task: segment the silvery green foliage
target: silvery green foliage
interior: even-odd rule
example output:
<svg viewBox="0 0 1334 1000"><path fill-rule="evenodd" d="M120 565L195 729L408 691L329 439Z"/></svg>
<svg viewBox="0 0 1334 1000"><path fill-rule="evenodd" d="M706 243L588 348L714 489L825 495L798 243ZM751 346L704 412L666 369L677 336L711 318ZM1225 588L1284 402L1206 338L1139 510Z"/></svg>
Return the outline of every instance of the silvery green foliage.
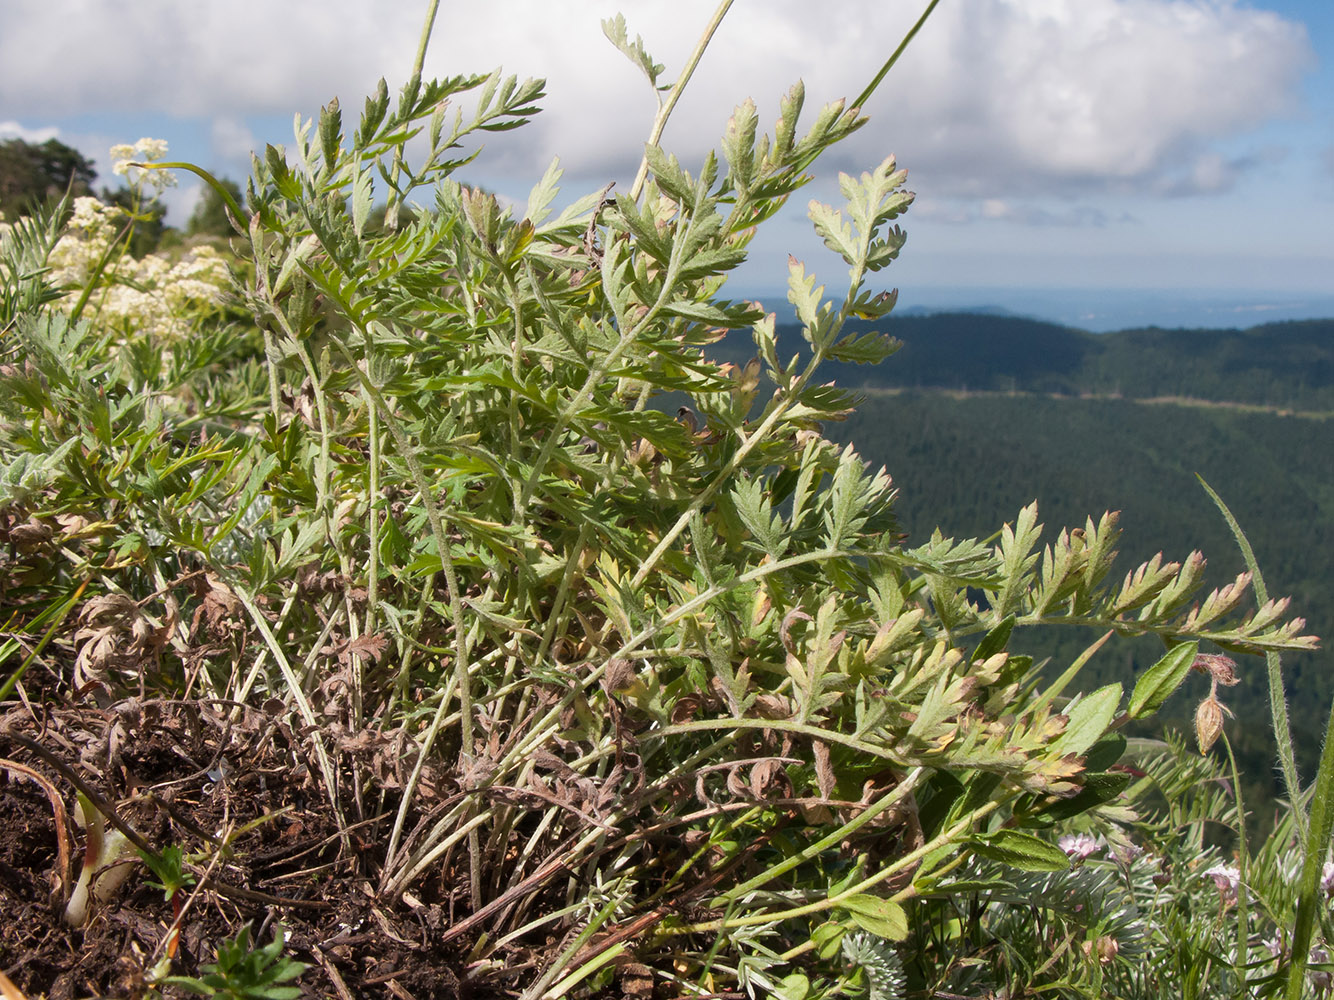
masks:
<svg viewBox="0 0 1334 1000"><path fill-rule="evenodd" d="M899 1000L903 997L906 984L902 963L894 947L890 942L862 930L848 935L843 939L842 950L845 960L860 970L865 979L867 1000Z"/></svg>
<svg viewBox="0 0 1334 1000"><path fill-rule="evenodd" d="M1287 969L1300 863L1291 812L1283 813L1273 833L1251 855L1213 845L1208 841L1241 826L1228 769L1187 747L1185 739L1171 733L1167 741L1134 740L1123 758L1140 774L1118 799L1083 813L1074 821L1097 847L1077 850L1067 871L1027 872L975 857L935 884L923 886L932 902L917 915L927 937L939 937L942 960L933 970L935 989L962 994L1001 990L1017 982L1059 984L1069 996L1141 998L1280 995ZM1323 969L1307 974L1312 990ZM1317 934L1312 947L1323 948L1324 934ZM1328 886L1320 888L1328 907Z"/></svg>
<svg viewBox="0 0 1334 1000"><path fill-rule="evenodd" d="M67 202L62 200L47 210L33 212L10 223L0 222L0 334L7 333L20 315L29 315L58 299L60 294L50 279L48 259L63 233L62 220L67 210Z"/></svg>
<svg viewBox="0 0 1334 1000"><path fill-rule="evenodd" d="M937 537L908 548L896 529L892 478L822 435L857 399L821 379L826 360L880 363L898 346L881 333L848 332L849 319L884 319L895 297L867 285L905 246L898 222L913 200L894 157L840 183L841 207L812 202L807 215L848 280L831 295L804 262L790 262L786 296L802 325L803 347L791 356L775 336L776 312L722 294L755 233L803 185L817 156L867 121L838 101L806 116L800 83L781 98L769 133L751 101L735 108L720 147L691 168L651 143L642 191L593 191L564 203L555 163L515 209L454 177L491 140L535 115L544 85L496 75L410 81L393 100L383 84L351 127L336 101L254 161L244 205L231 203L248 328L240 336L211 321L166 356L147 334L118 343L50 314L11 268L0 392L0 462L17 485L5 499L7 524L28 523L47 580L99 566L98 585L152 605L178 590L186 618L208 601L228 614L226 640L199 654L218 697L284 699L301 719L330 814L350 823L372 781L366 759L325 740L333 730L392 734L394 785L383 792L383 864L370 873L384 906L444 879L461 916L451 929L487 989L576 996L612 989L622 934L659 978L805 1000L867 987L876 997L901 995L905 976L948 976L955 942L918 931L942 892L965 897L952 872L976 853L1049 889L1062 920L1085 897L1116 927L1138 926L1145 900L1088 871L1071 873L1055 835L1087 815L1115 823L1128 785L1118 728L1149 715L1182 683L1202 639L1247 652L1310 646L1278 601L1244 612L1245 580L1197 600L1203 557L1149 561L1119 581L1109 576L1119 535L1114 514L1044 540L1034 504L985 542ZM1022 652L1024 627L1052 624L1168 640L1173 649L1134 684L1074 693L1081 658L1051 679ZM743 367L715 363L706 348L730 330L752 339L756 357ZM656 85L661 68L616 24L610 33ZM178 581L205 576L204 598Z"/></svg>

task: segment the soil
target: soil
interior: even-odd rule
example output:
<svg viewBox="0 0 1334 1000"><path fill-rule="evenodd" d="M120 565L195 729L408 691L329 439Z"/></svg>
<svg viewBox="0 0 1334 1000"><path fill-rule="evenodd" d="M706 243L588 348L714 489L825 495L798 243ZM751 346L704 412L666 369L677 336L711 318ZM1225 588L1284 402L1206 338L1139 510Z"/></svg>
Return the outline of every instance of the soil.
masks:
<svg viewBox="0 0 1334 1000"><path fill-rule="evenodd" d="M305 996L349 998L442 998L515 995L494 977L470 990L464 938L441 945L441 931L452 923L460 895L448 866L432 886L417 886L397 900L380 897L375 883L398 800L382 791L343 789L343 798L361 808L342 835L311 756L311 741L290 727L290 716L205 701L128 700L100 707L90 695L86 703L47 711L29 700L0 717L0 910L0 969L28 999L148 996L146 978L170 946L175 905L186 904L170 969L174 976L201 976L200 967L217 961L217 948L248 926L252 940L262 945L285 933L284 953L309 967L294 982ZM145 865L134 860L134 874L109 901L94 905L84 927L69 927L63 909L83 858L84 834L72 824L77 780L156 850L178 845L195 874L195 884L170 902ZM376 747L364 739L336 741L349 785ZM164 997L192 995L176 985L158 988ZM61 826L70 863L61 865Z"/></svg>

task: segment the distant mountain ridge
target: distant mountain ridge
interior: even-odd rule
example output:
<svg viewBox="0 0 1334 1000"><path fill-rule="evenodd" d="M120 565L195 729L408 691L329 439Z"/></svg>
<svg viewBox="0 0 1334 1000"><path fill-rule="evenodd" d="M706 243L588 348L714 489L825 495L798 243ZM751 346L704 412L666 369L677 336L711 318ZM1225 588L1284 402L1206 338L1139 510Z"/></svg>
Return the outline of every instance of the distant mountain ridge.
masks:
<svg viewBox="0 0 1334 1000"><path fill-rule="evenodd" d="M906 307L900 306L895 309L895 318L906 318L927 317L945 314L968 315L987 315L1031 319L1037 322L1045 322L1036 317L997 305L980 305L965 307L944 308L916 305Z"/></svg>
<svg viewBox="0 0 1334 1000"><path fill-rule="evenodd" d="M823 369L824 376L847 388L912 388L1067 395L1110 395L1133 399L1177 397L1308 411L1334 412L1334 319L1278 322L1241 329L1163 329L1154 327L1099 334L1037 320L988 312L892 316L880 324L854 322L850 329L879 329L903 342L900 351L875 368L835 362ZM719 353L734 361L753 355L754 349L739 332L721 345ZM789 355L800 346L800 328L793 324L779 326L780 345Z"/></svg>

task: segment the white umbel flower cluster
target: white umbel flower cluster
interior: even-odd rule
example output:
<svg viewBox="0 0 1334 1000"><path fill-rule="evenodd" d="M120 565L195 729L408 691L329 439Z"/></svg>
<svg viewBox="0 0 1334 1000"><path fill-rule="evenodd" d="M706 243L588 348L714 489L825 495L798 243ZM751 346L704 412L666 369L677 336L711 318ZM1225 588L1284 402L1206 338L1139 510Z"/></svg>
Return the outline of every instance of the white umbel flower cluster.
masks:
<svg viewBox="0 0 1334 1000"><path fill-rule="evenodd" d="M176 263L153 253L139 260L112 250L126 219L124 212L88 196L76 199L67 230L54 249L50 259L55 283L76 289L68 298L71 306L91 280L100 286L91 303L100 325L118 328L126 332L147 331L168 342L189 335L192 314L220 305L229 280L226 262L210 245L197 246Z"/></svg>
<svg viewBox="0 0 1334 1000"><path fill-rule="evenodd" d="M152 167L147 165L161 160L166 154L168 147L166 140L142 138L133 144L118 144L111 147L110 156L113 161L113 173L126 178L131 187L142 192L145 185L153 190L154 196L159 195L168 187L175 187L178 179L172 171Z"/></svg>

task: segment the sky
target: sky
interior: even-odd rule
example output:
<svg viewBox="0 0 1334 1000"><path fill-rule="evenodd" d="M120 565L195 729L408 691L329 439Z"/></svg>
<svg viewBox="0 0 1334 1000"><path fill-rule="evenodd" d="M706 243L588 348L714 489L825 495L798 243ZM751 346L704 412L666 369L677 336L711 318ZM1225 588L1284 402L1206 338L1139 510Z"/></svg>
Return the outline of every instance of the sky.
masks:
<svg viewBox="0 0 1334 1000"><path fill-rule="evenodd" d="M780 307L788 253L796 254L833 289L847 269L814 238L804 209L810 198L838 203L837 174L866 170L893 153L918 197L902 223L909 237L900 260L876 277L882 287L899 287L904 306L992 305L1096 329L1141 322L1165 325L1243 325L1275 318L1334 315L1334 3L1324 0L944 0L864 109L870 124L815 165L815 179L762 234L726 293ZM171 154L240 180L248 174L250 150L291 141L293 114L309 117L336 94L349 119L382 75L396 89L410 72L426 0L134 0L0 0L0 138L59 139L95 161L102 182L113 182L108 147L147 136L168 140ZM554 157L560 158L571 199L615 180L627 190L655 112L655 97L643 75L602 36L600 21L620 11L672 81L716 6L715 0L497 0L466 4L445 0L431 39L425 71L438 75L503 70L548 80L543 112L524 129L492 136L464 177L521 203ZM849 0L832 8L794 0L735 0L666 131L662 144L692 170L717 143L734 105L749 96L771 129L782 93L799 77L806 83L808 121L819 104L859 93L921 12L927 0ZM184 224L199 189L185 174L169 198L169 223Z"/></svg>

